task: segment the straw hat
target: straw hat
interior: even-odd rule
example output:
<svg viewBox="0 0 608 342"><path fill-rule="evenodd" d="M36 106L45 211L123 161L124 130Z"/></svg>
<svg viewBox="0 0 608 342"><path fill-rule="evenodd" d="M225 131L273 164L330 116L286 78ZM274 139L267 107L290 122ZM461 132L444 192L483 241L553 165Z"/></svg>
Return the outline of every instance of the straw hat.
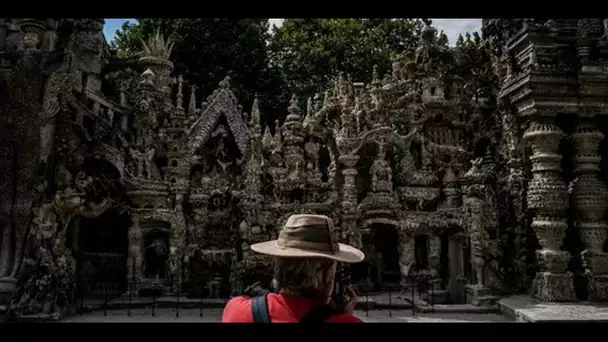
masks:
<svg viewBox="0 0 608 342"><path fill-rule="evenodd" d="M278 239L251 245L250 248L254 251L263 254L282 257L307 258L315 257L335 260L340 262L351 263L356 263L361 262L364 258L364 253L358 249L348 245L336 242L333 236L333 222L329 217L322 215L315 215L301 214L290 216L280 234Z"/></svg>

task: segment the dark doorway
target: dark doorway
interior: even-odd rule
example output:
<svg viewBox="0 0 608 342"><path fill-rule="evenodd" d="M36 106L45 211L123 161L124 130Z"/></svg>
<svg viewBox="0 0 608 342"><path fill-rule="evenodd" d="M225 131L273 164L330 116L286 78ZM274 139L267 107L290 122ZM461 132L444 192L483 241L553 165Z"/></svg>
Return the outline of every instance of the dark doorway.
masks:
<svg viewBox="0 0 608 342"><path fill-rule="evenodd" d="M143 233L144 247L144 255L143 275L145 279L165 279L167 276L167 264L169 253L169 241L170 223L162 221L148 221L141 224Z"/></svg>
<svg viewBox="0 0 608 342"><path fill-rule="evenodd" d="M419 235L415 237L415 255L416 269L421 270L428 269L428 239L426 235Z"/></svg>
<svg viewBox="0 0 608 342"><path fill-rule="evenodd" d="M467 280L468 278L469 283L472 281L473 273L472 263L471 256L470 239L467 237L466 241L465 239L465 244L463 248L464 270L464 276Z"/></svg>
<svg viewBox="0 0 608 342"><path fill-rule="evenodd" d="M90 296L105 295L106 291L112 294L119 294L125 292L127 284L128 230L132 223L129 215L122 213L117 207L107 211L99 217L94 219L82 219L73 223L77 238L77 244L71 243L76 253L76 257L79 262L79 272L81 276L84 295Z"/></svg>
<svg viewBox="0 0 608 342"><path fill-rule="evenodd" d="M385 224L374 224L372 227L374 231L374 245L376 252L381 254L382 270L382 278L383 283L399 283L400 279L399 256L398 249L399 237L397 229L394 226Z"/></svg>

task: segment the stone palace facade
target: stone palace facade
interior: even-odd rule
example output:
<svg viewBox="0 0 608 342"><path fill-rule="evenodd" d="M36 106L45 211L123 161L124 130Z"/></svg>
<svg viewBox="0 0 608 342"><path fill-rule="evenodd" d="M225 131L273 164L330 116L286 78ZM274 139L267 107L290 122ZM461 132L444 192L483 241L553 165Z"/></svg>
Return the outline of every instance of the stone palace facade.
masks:
<svg viewBox="0 0 608 342"><path fill-rule="evenodd" d="M197 99L196 88L172 73L171 44L158 34L145 43L143 55L135 59L117 59L104 40L102 19L0 19L0 118L3 128L0 143L2 162L0 294L28 312L65 312L77 293L94 293L102 283L118 294L131 289L143 295L145 290L160 289L167 294L180 292L195 296L229 296L256 280L270 281L269 259L249 252L249 244L275 238L290 213L323 213L334 219L339 239L363 249L367 261L353 269L353 280L362 288L381 289L384 284L406 284L410 269L426 270L432 278L437 301L460 303L466 290L471 301L482 304L498 294L528 290L543 301L608 300L607 212L607 144L602 140L608 129L608 38L605 19L550 20L490 19L483 21L484 41L489 46L486 64L474 63L463 47L438 52L432 42L446 38L427 26L414 56L396 56L390 75L378 75L374 69L371 85L355 82L345 75L338 78L332 88L311 99L292 98L284 119L267 126L256 99L251 108L243 108L233 94L227 77L209 97ZM449 54L452 66L480 71L470 78L452 74L437 76L434 57Z"/></svg>

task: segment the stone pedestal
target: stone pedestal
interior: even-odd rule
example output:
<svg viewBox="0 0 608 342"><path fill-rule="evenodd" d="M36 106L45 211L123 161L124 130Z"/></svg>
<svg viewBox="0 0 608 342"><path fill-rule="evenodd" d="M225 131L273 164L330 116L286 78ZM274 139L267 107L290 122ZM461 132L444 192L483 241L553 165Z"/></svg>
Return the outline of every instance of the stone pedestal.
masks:
<svg viewBox="0 0 608 342"><path fill-rule="evenodd" d="M8 277L4 278L0 278L0 305L7 305L16 289L17 279L12 277Z"/></svg>
<svg viewBox="0 0 608 342"><path fill-rule="evenodd" d="M478 285L466 285L465 290L467 299L467 303L478 306L491 306L495 304L498 298L492 295L490 289L486 287Z"/></svg>
<svg viewBox="0 0 608 342"><path fill-rule="evenodd" d="M533 286L533 296L541 300L548 302L562 302L573 301L576 297L573 286L573 276L571 272L561 273L539 272L534 279Z"/></svg>
<svg viewBox="0 0 608 342"><path fill-rule="evenodd" d="M590 277L588 284L588 292L590 300L596 302L608 302L608 274L602 275L595 275Z"/></svg>

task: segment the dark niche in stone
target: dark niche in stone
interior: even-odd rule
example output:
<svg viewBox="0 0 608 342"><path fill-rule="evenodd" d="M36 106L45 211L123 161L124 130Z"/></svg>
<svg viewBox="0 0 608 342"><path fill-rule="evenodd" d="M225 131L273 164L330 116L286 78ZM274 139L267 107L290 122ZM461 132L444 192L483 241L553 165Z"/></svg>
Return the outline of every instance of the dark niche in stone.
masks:
<svg viewBox="0 0 608 342"><path fill-rule="evenodd" d="M202 154L202 158L205 162L204 174L214 178L219 176L228 180L232 180L237 175L242 173L240 161L242 154L237 145L224 115L221 115L218 123L215 129L212 133L203 150Z"/></svg>
<svg viewBox="0 0 608 342"><path fill-rule="evenodd" d="M169 253L169 241L170 223L162 221L151 221L145 223L145 228L142 227L144 239L144 265L143 270L144 278L149 279L165 279L167 275L167 264Z"/></svg>
<svg viewBox="0 0 608 342"><path fill-rule="evenodd" d="M384 283L390 283L392 284L399 283L400 276L399 261L399 254L398 250L399 236L397 230L393 225L383 224L374 224L372 227L373 232L375 249L378 254L379 260L382 265L382 279Z"/></svg>
<svg viewBox="0 0 608 342"><path fill-rule="evenodd" d="M319 169L321 173L321 179L323 182L327 182L329 178L329 167L331 162L330 153L328 147L324 145L322 145L319 150Z"/></svg>
<svg viewBox="0 0 608 342"><path fill-rule="evenodd" d="M417 235L415 238L415 262L417 270L423 270L428 268L428 239L427 235Z"/></svg>
<svg viewBox="0 0 608 342"><path fill-rule="evenodd" d="M107 288L111 293L121 293L125 291L127 286L127 269L128 229L132 223L130 217L117 207L106 212L98 218L90 219L85 218L74 222L72 229L74 238L68 239L67 244L72 247L75 254L83 288L83 296L103 295Z"/></svg>

